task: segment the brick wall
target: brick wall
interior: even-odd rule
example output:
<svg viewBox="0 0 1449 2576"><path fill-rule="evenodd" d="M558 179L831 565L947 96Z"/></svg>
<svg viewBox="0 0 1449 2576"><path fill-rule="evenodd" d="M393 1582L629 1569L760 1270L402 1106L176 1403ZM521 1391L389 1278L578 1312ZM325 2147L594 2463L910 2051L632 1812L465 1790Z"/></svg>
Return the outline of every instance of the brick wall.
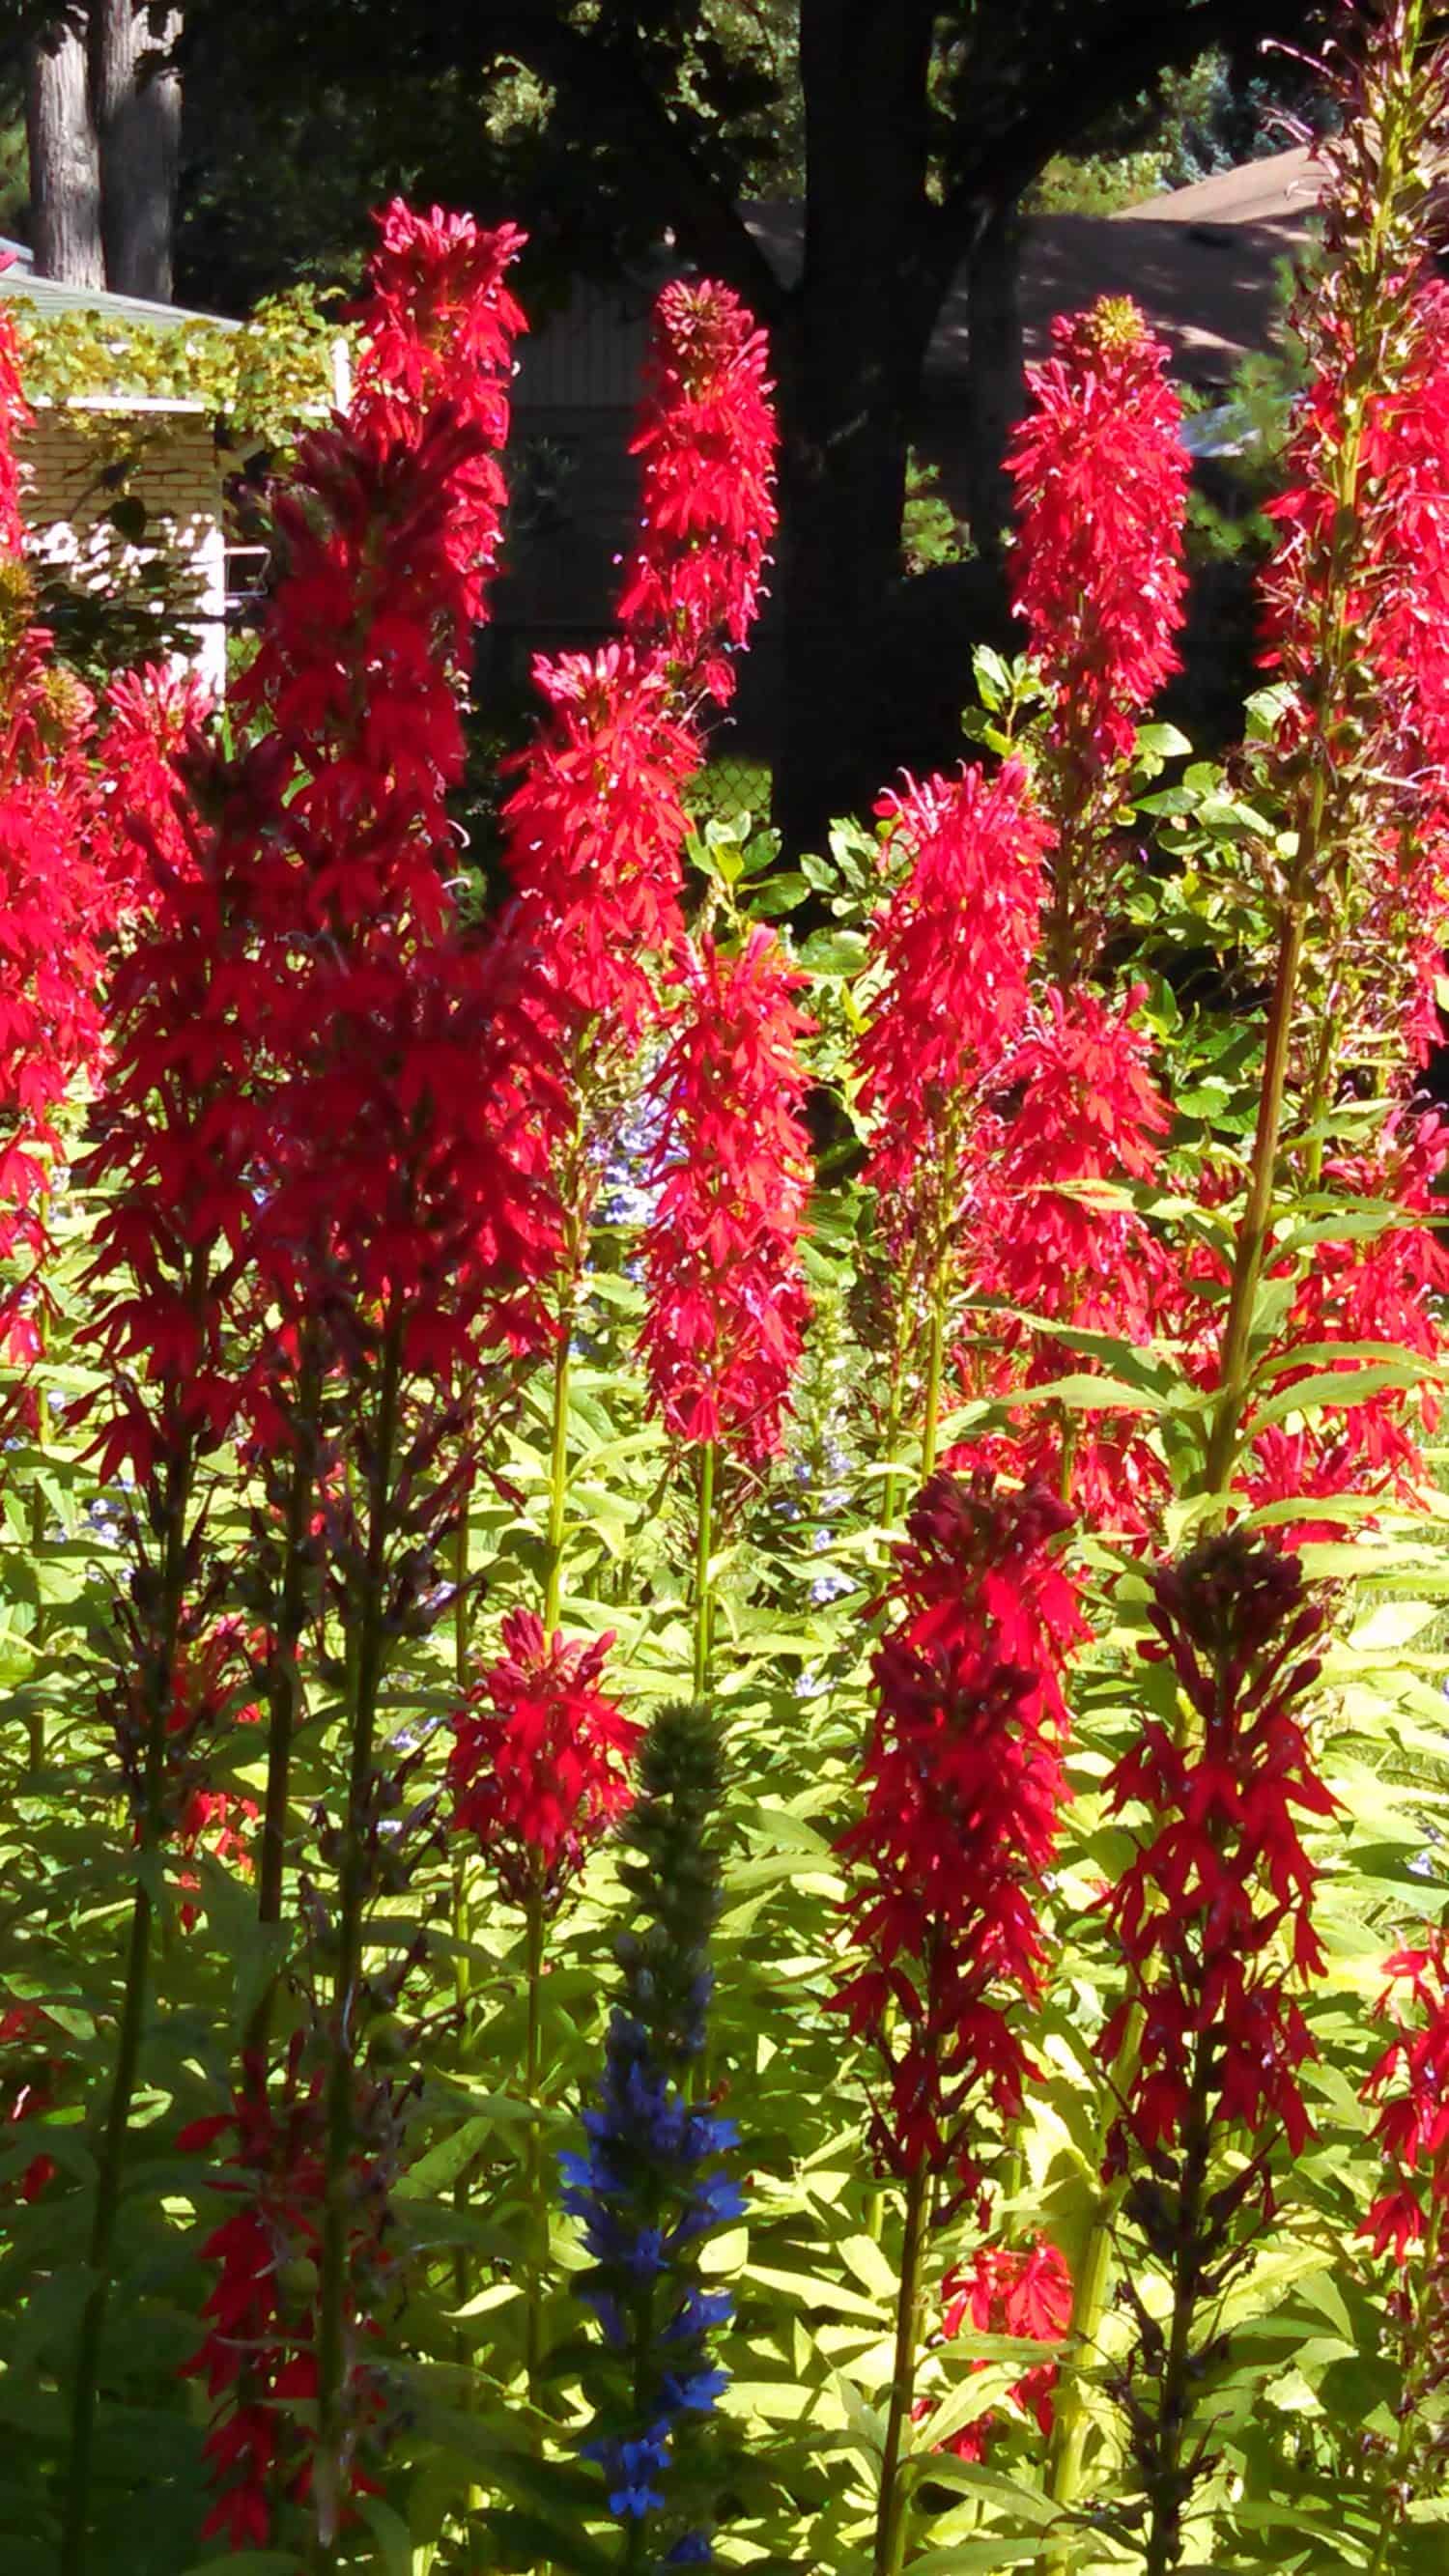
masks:
<svg viewBox="0 0 1449 2576"><path fill-rule="evenodd" d="M164 547L192 579L195 605L187 604L200 636L194 664L213 693L220 697L225 687L225 558L220 467L208 420L198 416L148 414L137 417L141 458L126 484L147 510L147 545ZM25 513L38 550L50 560L75 566L89 581L121 587L139 555L105 522L116 495L102 480L104 467L116 455L127 425L124 415L115 421L116 439L104 440L52 410L41 410L19 448Z"/></svg>

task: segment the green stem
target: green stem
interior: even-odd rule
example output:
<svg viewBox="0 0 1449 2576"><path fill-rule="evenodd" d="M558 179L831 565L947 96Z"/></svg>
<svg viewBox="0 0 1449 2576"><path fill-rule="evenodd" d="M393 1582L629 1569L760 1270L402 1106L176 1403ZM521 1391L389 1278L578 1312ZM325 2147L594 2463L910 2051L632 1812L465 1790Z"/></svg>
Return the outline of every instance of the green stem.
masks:
<svg viewBox="0 0 1449 2576"><path fill-rule="evenodd" d="M1384 2576L1395 2531L1401 2519L1404 2483L1412 2455L1423 2365L1429 2357L1429 2310L1435 2291L1444 2204L1437 2190L1431 2190L1414 2306L1413 2341L1403 2398L1403 2411L1394 2456L1386 2471L1382 2506L1374 2551L1366 2576Z"/></svg>
<svg viewBox="0 0 1449 2576"><path fill-rule="evenodd" d="M460 2048L466 2051L472 1970L466 1953L472 1934L468 1856L459 1842L453 1859L451 1923L454 1941L453 1978ZM460 1701L467 1687L469 1672L470 1625L467 1587L470 1541L469 1508L472 1489L464 1489L453 1547L454 1604L453 1611L454 1676ZM474 2278L468 2245L460 2239L454 2248L453 2275L456 2306L461 2310L473 2296ZM460 2220L467 2212L470 2195L470 2169L466 2164L454 2179L452 2201ZM466 2329L460 2325L454 2343L454 2359L460 2371L467 2372L471 2363L471 2344ZM470 2518L482 2509L483 2490L470 2482L465 2505ZM464 2384L463 2404L466 2412L473 2394L471 2384Z"/></svg>
<svg viewBox="0 0 1449 2576"><path fill-rule="evenodd" d="M1071 2366L1061 2372L1056 2395L1046 2483L1048 2497L1064 2512L1070 2512L1081 2494L1086 2446L1091 2428L1083 2366L1096 2351L1107 2304L1115 2219L1124 2186L1119 2183L1101 2189L1076 2271L1066 2353ZM1140 2041L1140 2015L1134 2011L1111 2069L1094 2141L1094 2167L1099 2174L1105 2157L1108 2135L1135 2068ZM1073 2536L1065 2532L1047 2549L1042 2576L1066 2576L1074 2553Z"/></svg>
<svg viewBox="0 0 1449 2576"><path fill-rule="evenodd" d="M338 2486L342 2442L349 2234L348 2168L353 2142L353 2065L355 2009L360 1986L368 1867L368 1822L378 1701L384 1666L387 1556L392 1514L392 1481L401 1385L401 1329L392 1322L385 1329L368 1483L368 1532L353 1655L347 1658L353 1678L351 1751L339 1870L337 1966L326 2098L326 2154L318 2331L317 2482L321 2509L318 2563L324 2569L334 2566L341 2498Z"/></svg>
<svg viewBox="0 0 1449 2576"><path fill-rule="evenodd" d="M306 1545L316 1494L320 1440L321 1364L315 1336L308 1332L299 1367L290 1478L284 1519L282 1583L266 1678L268 1709L267 1774L257 1873L257 1919L260 1925L279 1926L283 1915L292 1754L302 1703L301 1667L298 1650L311 1603ZM260 2063L262 2083L277 1985L274 1971L260 1997L247 2032L244 2054Z"/></svg>
<svg viewBox="0 0 1449 2576"><path fill-rule="evenodd" d="M930 1478L936 1463L943 1374L945 1327L945 1279L943 1263L936 1280L932 1306L924 1397L922 1440L922 1482Z"/></svg>
<svg viewBox="0 0 1449 2576"><path fill-rule="evenodd" d="M36 1573L37 1599L30 1639L32 1654L37 1667L44 1650L48 1621L47 1605L39 1581L38 1569L45 1536L46 1522L45 1498L38 1482L32 1487L30 1497L29 1530L32 1568ZM37 1700L33 1700L27 1713L28 1768L32 1776L38 1780L44 1769L46 1754L46 1723L44 1706Z"/></svg>
<svg viewBox="0 0 1449 2576"><path fill-rule="evenodd" d="M1151 2450L1152 2474L1145 2552L1145 2576L1170 2576L1181 2563L1183 2513L1193 2478L1190 2467L1184 2478L1183 2462L1193 2417L1196 2392L1192 2362L1192 2332L1204 2278L1204 2208L1211 2150L1211 2122L1208 2109L1215 2042L1209 2032L1197 2039L1191 2091L1183 2122L1182 2181L1174 2227L1171 2318Z"/></svg>
<svg viewBox="0 0 1449 2576"><path fill-rule="evenodd" d="M49 1626L48 1608L39 1583L38 1568L45 1537L46 1519L45 1496L37 1478L30 1495L29 1532L33 1568L37 1578L37 1601L30 1642L37 1666L43 1653ZM28 1761L30 1773L38 1779L44 1768L46 1753L46 1719L43 1704L32 1702L27 1719ZM36 1387L36 1444L43 1456L46 1449L49 1405L43 1382ZM48 1316L43 1294L37 1302L38 1361L43 1365L48 1349ZM39 1210L42 1233L48 1228L49 1193L42 1193Z"/></svg>
<svg viewBox="0 0 1449 2576"><path fill-rule="evenodd" d="M873 2566L874 2576L898 2576L905 2558L908 2512L901 2471L902 2446L914 2399L927 2209L927 2177L923 2167L917 2167L907 2180L901 2264L897 2298L893 2373L886 2437L882 2459Z"/></svg>
<svg viewBox="0 0 1449 2576"><path fill-rule="evenodd" d="M59 2576L83 2576L87 2556L90 2488L101 2353L113 2274L114 2250L130 2116L136 2083L146 2000L153 1905L150 1864L161 1848L167 1739L182 1616L187 1522L193 1462L188 1456L174 1462L168 1480L159 1619L146 1678L148 1706L136 1885L129 1933L116 2059L99 2160L87 2258L91 2281L81 2319L72 2396L71 2435Z"/></svg>
<svg viewBox="0 0 1449 2576"><path fill-rule="evenodd" d="M1268 1236L1307 904L1317 888L1326 854L1331 860L1339 814L1329 788L1342 784L1333 765L1331 730L1354 641L1350 613L1367 406L1377 378L1371 364L1354 368L1336 475L1337 511L1322 595L1321 648L1315 699L1318 710L1316 753L1303 799L1290 881L1279 921L1277 965L1247 1200L1240 1227L1218 1374L1219 1395L1208 1446L1206 1478L1210 1493L1224 1494L1235 1462L1248 1387L1252 1319ZM1364 270L1369 280L1381 284L1390 252L1388 228L1407 149L1402 104L1411 87L1423 12L1416 4L1406 11L1400 77L1383 98L1380 179Z"/></svg>
<svg viewBox="0 0 1449 2576"><path fill-rule="evenodd" d="M574 1290L570 1287L558 1320L559 1336L555 1350L551 1429L549 1500L545 1558L546 1570L542 1618L545 1631L551 1633L558 1625L562 1594L567 1522L569 1393Z"/></svg>
<svg viewBox="0 0 1449 2576"><path fill-rule="evenodd" d="M701 1449L695 1561L694 1597L695 1623L693 1690L696 1699L704 1697L708 1683L712 1637L712 1604L710 1566L713 1549L714 1498L716 1467L716 1447L708 1442Z"/></svg>
<svg viewBox="0 0 1449 2576"><path fill-rule="evenodd" d="M545 1928L541 1887L531 1888L525 1907L527 2014L525 2090L530 2112L525 2145L525 2180L528 2242L525 2329L525 2367L530 2406L537 2411L540 2401L543 2278L546 2262L547 2204L543 2186L543 2159L538 2120L542 2061L542 1988Z"/></svg>
<svg viewBox="0 0 1449 2576"><path fill-rule="evenodd" d="M1249 1385L1252 1321L1270 1227L1296 995L1304 938L1304 903L1296 898L1286 904L1281 922L1278 956L1246 1202L1238 1230L1232 1286L1220 1353L1217 1399L1207 1453L1206 1476L1210 1493L1226 1492L1236 1457L1241 1421Z"/></svg>
<svg viewBox="0 0 1449 2576"><path fill-rule="evenodd" d="M906 1302L903 1296L897 1306L895 1338L888 1395L884 1450L887 1465L882 1504L882 1522L887 1529L893 1525L897 1507L899 1478L895 1463L895 1452L901 1429L902 1388L907 1356L907 1325Z"/></svg>

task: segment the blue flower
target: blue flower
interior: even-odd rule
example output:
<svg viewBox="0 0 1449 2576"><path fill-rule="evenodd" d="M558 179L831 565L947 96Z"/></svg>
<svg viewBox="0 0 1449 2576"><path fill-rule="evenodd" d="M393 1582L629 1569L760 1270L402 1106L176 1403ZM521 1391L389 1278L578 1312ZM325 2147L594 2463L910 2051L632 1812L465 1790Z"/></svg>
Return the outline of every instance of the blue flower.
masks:
<svg viewBox="0 0 1449 2576"><path fill-rule="evenodd" d="M596 2428L583 2450L603 2471L610 2512L634 2528L660 2515L663 2527L649 2532L649 2566L710 2564L709 2534L697 2527L699 2474L683 2460L728 2381L710 2351L710 2337L733 2313L729 2293L702 2287L698 2267L703 2240L742 2214L745 2198L720 2161L739 2143L735 2123L690 2098L693 2066L703 2048L713 1983L705 1942L717 1908L717 1867L704 1835L718 1778L711 1712L693 1708L660 1712L641 1756L641 1793L621 1838L640 1858L621 1863L621 1875L635 1902L635 1925L616 1944L625 1989L611 2016L598 2088L582 2116L585 2150L562 2156L563 2205L580 2226L591 2263L574 2285L599 2322L604 2348L592 2377L600 2387Z"/></svg>
<svg viewBox="0 0 1449 2576"><path fill-rule="evenodd" d="M668 2442L651 2433L639 2439L610 2446L612 2457L605 2461L606 2470L620 2482L610 2490L609 2509L620 2518L636 2517L642 2520L649 2511L663 2508L664 2495L649 2483L651 2476L661 2476L668 2465Z"/></svg>

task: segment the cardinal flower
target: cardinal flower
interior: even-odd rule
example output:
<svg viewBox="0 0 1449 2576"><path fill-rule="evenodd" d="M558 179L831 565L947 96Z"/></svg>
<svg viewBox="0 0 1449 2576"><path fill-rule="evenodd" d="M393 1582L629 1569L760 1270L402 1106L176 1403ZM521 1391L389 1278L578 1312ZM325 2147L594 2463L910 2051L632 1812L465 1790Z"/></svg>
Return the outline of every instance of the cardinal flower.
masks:
<svg viewBox="0 0 1449 2576"><path fill-rule="evenodd" d="M924 1486L910 1515L885 1607L888 1621L872 1666L878 1702L863 1766L864 1812L837 1845L853 1881L847 1912L860 1960L834 1998L853 2031L879 2053L886 2081L871 2124L878 2159L897 2176L925 2168L976 2188L982 2172L984 2114L1008 2123L1019 2114L1031 2065L1020 2022L1043 1991L1047 1956L1037 1895L1056 1848L1068 1720L1060 1684L1064 1665L1086 1636L1073 1585L1054 1547L1073 1516L1043 1487L1014 1496L940 1472Z"/></svg>
<svg viewBox="0 0 1449 2576"><path fill-rule="evenodd" d="M554 1907L582 1868L591 1848L628 1807L631 1795L629 1765L640 1731L600 1686L612 1635L588 1644L545 1632L537 1616L516 1609L502 1623L503 1656L483 1670L452 1720L454 1742L447 1769L455 1832L475 1842L515 1904L535 1897Z"/></svg>
<svg viewBox="0 0 1449 2576"><path fill-rule="evenodd" d="M619 623L637 646L661 657L682 695L701 687L723 703L734 691L727 651L744 643L756 613L765 558L777 521L772 482L777 433L769 397L767 341L731 290L710 280L666 284L656 303L643 418L630 450L642 461L642 537L618 606Z"/></svg>
<svg viewBox="0 0 1449 2576"><path fill-rule="evenodd" d="M980 2246L967 2263L948 2272L942 2284L939 2342L953 2343L964 2331L1037 2343L1062 2342L1069 2329L1073 2297L1071 2272L1057 2247L1039 2233L1026 2246ZM1044 2359L1031 2364L1007 2391L1011 2402L1024 2414L1030 2414L1043 2437L1052 2433L1057 2364ZM1007 2420L994 2408L946 2439L945 2448L962 2461L979 2463ZM931 2400L922 2400L914 2410L917 2420L930 2421ZM985 2370L990 2364L978 2360L972 2369Z"/></svg>
<svg viewBox="0 0 1449 2576"><path fill-rule="evenodd" d="M1111 1811L1145 1810L1134 1853L1103 1904L1127 1966L1127 1995L1104 2033L1101 2052L1110 2063L1134 2020L1141 2028L1109 2162L1196 2152L1198 2131L1283 2138L1290 2153L1299 2153L1311 2130L1298 2072L1314 2051L1298 1995L1323 1964L1311 1912L1316 1872L1301 1837L1307 1819L1332 1815L1334 1802L1317 1774L1297 1706L1317 1679L1323 1610L1308 1594L1297 1558L1235 1529L1155 1572L1149 1614L1157 1640L1142 1651L1176 1687L1190 1721L1185 1727L1154 1711L1106 1783Z"/></svg>
<svg viewBox="0 0 1449 2576"><path fill-rule="evenodd" d="M518 901L517 936L535 954L554 1021L566 1031L633 1043L658 1016L655 975L683 936L680 893L688 820L680 797L703 759L699 739L677 711L666 668L627 645L610 645L593 655L574 654L536 662L534 675L549 710L530 745L509 763L519 779L504 805L505 859Z"/></svg>
<svg viewBox="0 0 1449 2576"><path fill-rule="evenodd" d="M757 927L735 956L726 956L708 936L686 955L687 989L654 1090L660 1113L659 1198L644 1246L648 1309L641 1339L652 1400L672 1436L690 1443L719 1443L751 1463L776 1455L810 1306L799 1254L811 1168L807 1134L800 1114L806 1083L798 1042L808 1025L793 998L804 979L789 969L775 935Z"/></svg>
<svg viewBox="0 0 1449 2576"><path fill-rule="evenodd" d="M1042 903L1048 834L1019 764L1007 763L990 779L976 766L889 794L876 809L888 825L884 863L905 865L899 881L872 921L868 946L879 990L858 1050L861 1108L869 1124L870 1152L865 1175L878 1194L892 1246L919 1230L924 1203L941 1191L952 1198L974 1096L1021 1028Z"/></svg>
<svg viewBox="0 0 1449 2576"><path fill-rule="evenodd" d="M1013 562L1014 604L1028 631L1032 654L1055 692L1055 738L1082 759L1106 765L1131 753L1136 718L1179 664L1174 638L1182 618L1186 579L1182 545L1190 464L1180 438L1181 406L1167 375L1170 354L1129 299L1103 298L1087 311L1054 320L1051 358L1027 370L1029 405L1013 441L1008 465L1016 488L1018 523Z"/></svg>
<svg viewBox="0 0 1449 2576"><path fill-rule="evenodd" d="M1028 371L1030 401L1008 458L1019 508L1012 593L1048 696L1040 791L1056 832L1047 944L1056 980L1066 986L1090 968L1101 949L1118 883L1131 859L1119 812L1140 718L1179 661L1174 640L1183 616L1188 459L1180 436L1180 405L1166 375L1170 355L1129 300L1106 298L1086 312L1056 320L1051 359Z"/></svg>

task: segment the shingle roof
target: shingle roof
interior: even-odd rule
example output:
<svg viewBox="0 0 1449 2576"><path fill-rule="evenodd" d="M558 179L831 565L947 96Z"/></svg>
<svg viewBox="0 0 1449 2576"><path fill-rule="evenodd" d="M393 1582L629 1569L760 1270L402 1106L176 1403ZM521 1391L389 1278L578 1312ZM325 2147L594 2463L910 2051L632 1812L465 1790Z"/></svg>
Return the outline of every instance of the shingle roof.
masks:
<svg viewBox="0 0 1449 2576"><path fill-rule="evenodd" d="M17 264L0 271L0 295L27 298L43 317L77 310L130 327L141 326L163 331L194 322L225 330L241 329L237 320L96 289L74 286L41 276Z"/></svg>

